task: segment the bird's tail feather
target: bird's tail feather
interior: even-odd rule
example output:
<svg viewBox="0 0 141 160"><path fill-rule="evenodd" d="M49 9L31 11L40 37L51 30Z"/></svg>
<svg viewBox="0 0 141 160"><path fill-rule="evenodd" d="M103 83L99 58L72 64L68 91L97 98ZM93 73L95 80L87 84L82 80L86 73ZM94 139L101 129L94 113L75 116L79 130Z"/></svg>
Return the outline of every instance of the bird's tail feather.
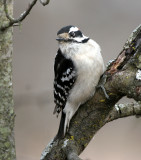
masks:
<svg viewBox="0 0 141 160"><path fill-rule="evenodd" d="M55 140L59 139L64 137L64 128L66 115L62 110L62 113L59 127L58 132L55 138Z"/></svg>

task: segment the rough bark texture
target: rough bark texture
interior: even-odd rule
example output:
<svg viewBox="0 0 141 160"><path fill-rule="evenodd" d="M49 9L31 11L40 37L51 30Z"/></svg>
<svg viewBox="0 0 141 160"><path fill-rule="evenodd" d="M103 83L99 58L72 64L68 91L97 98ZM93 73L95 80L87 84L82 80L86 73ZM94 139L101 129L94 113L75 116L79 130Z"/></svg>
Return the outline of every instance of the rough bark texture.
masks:
<svg viewBox="0 0 141 160"><path fill-rule="evenodd" d="M10 28L2 32L1 30L0 33L0 160L14 160L16 159L15 152L15 144L13 131L14 125L14 119L15 115L14 113L13 98L12 79L12 33L13 33L12 28ZM0 27L7 23L8 21L5 15L3 3L3 1L0 1ZM10 16L11 14L12 16L13 8L13 2L12 0L8 0L7 3Z"/></svg>
<svg viewBox="0 0 141 160"><path fill-rule="evenodd" d="M121 104L115 105L115 106L109 115L108 114L107 121L106 120L107 124L109 122L115 120L119 118L122 118L135 115L137 118L141 116L141 102L131 102L133 103Z"/></svg>
<svg viewBox="0 0 141 160"><path fill-rule="evenodd" d="M100 81L100 84L103 84L109 96L109 99L106 99L104 93L101 88L97 88L95 95L87 102L81 106L71 121L70 127L68 132L64 138L56 141L52 140L48 146L46 147L41 156L41 160L64 160L69 159L70 156L74 155L75 159L80 159L75 155L79 155L83 151L97 131L104 125L108 122L115 119L128 116L135 115L136 113L134 109L130 110L126 108L127 114L122 114L122 112L117 115L114 107L117 102L124 96L131 98L133 98L137 101L141 101L141 26L139 26L131 35L128 40L125 44L122 51L118 56L108 67ZM115 109L118 111L124 111L119 107ZM137 112L137 114L141 114L141 112Z"/></svg>

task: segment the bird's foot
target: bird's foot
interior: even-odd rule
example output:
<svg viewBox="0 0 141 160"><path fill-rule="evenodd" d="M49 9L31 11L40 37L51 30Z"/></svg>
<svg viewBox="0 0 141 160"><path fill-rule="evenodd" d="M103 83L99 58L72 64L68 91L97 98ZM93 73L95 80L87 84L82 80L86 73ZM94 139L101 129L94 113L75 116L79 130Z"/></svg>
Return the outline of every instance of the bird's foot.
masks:
<svg viewBox="0 0 141 160"><path fill-rule="evenodd" d="M109 96L106 91L103 84L99 84L97 87L97 88L101 88L106 98L106 99L110 99Z"/></svg>
<svg viewBox="0 0 141 160"><path fill-rule="evenodd" d="M110 99L109 96L106 91L104 85L106 82L107 76L103 75L102 75L101 79L97 87L97 88L101 88L106 98L106 99Z"/></svg>

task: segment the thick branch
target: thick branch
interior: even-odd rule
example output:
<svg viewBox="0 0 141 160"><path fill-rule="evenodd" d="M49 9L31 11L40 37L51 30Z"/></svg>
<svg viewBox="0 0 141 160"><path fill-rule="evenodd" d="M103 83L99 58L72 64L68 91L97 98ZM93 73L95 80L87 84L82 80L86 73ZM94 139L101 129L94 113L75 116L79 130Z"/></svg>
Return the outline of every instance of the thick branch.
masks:
<svg viewBox="0 0 141 160"><path fill-rule="evenodd" d="M19 17L20 18L15 19L9 15L7 4L7 0L3 0L4 2L4 8L6 16L9 21L9 22L0 27L0 31L1 29L2 31L12 26L16 26L20 24L27 16L28 14L29 16L30 12L34 6L37 2L39 0L34 0L30 3L29 4L26 10L22 13L21 14ZM45 1L41 0L40 0L41 4L45 6L45 5L49 4L50 0L43 0Z"/></svg>
<svg viewBox="0 0 141 160"><path fill-rule="evenodd" d="M137 113L135 109L132 108L132 114L126 114L122 111L127 107L123 108L119 107L118 108L121 113L119 114L114 111L114 107L117 102L124 96L131 98L133 98L137 101L141 101L141 25L136 29L135 29L124 46L123 49L116 59L109 65L106 71L101 79L99 83L105 87L105 89L109 96L109 99L106 98L101 88L97 88L95 95L86 103L79 107L78 111L72 119L70 125L69 131L68 132L63 139L58 139L57 141L53 141L51 145L50 145L45 149L46 151L40 160L66 160L70 154L70 152L74 153L78 155L83 151L97 131L104 125L108 122L117 118L125 116L129 116L134 114L140 114L140 112ZM112 111L113 113L113 119L112 116ZM131 108L129 106L129 111Z"/></svg>

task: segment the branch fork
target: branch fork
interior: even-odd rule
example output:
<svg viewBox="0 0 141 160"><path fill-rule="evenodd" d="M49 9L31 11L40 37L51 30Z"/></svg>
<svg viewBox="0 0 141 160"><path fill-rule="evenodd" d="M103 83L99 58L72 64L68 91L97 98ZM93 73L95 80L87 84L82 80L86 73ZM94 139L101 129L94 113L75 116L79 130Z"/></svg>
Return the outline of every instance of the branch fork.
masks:
<svg viewBox="0 0 141 160"><path fill-rule="evenodd" d="M0 27L0 30L3 31L10 27L15 26L19 26L23 20L28 16L26 15L29 15L33 7L34 7L38 0L34 0L31 2L29 4L26 10L22 13L21 14L19 17L19 18L16 19L10 16L8 12L7 1L8 0L3 0L4 8L5 13L7 18L9 21L9 22ZM44 6L49 4L50 0L40 0L40 3Z"/></svg>

